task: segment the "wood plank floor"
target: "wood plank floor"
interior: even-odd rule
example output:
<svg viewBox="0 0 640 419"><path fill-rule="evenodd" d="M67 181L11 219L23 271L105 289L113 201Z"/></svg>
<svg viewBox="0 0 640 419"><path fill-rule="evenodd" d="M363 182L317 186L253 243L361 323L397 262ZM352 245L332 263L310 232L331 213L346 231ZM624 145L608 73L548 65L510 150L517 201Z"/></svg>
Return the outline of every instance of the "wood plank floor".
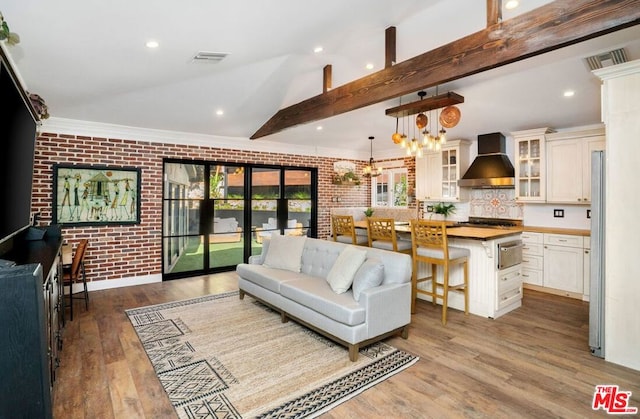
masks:
<svg viewBox="0 0 640 419"><path fill-rule="evenodd" d="M407 340L392 338L388 343L421 357L418 363L326 413L325 418L399 417L406 418L445 418L449 417L498 418L530 417L534 418L557 417L578 418L607 416L602 410L595 412L591 409L594 387L599 384L617 384L621 390L633 392L630 406L640 407L640 372L609 363L592 356L588 349L588 304L581 301L525 290L523 307L495 321L450 310L448 326L443 327L440 322L440 308L419 300ZM126 309L238 289L235 272L153 284L91 292L89 312L79 302L74 311L75 319L64 329L64 345L54 391L54 418L127 418L176 418L175 414L124 311Z"/></svg>

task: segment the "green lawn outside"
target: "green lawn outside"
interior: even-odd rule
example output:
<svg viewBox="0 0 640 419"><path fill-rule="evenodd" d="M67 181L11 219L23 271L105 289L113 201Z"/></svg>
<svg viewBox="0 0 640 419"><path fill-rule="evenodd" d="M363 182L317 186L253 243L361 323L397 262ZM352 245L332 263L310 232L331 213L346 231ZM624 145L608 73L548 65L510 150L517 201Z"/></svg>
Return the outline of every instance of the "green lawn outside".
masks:
<svg viewBox="0 0 640 419"><path fill-rule="evenodd" d="M229 243L212 243L209 248L210 266L215 267L232 266L243 262L243 241ZM199 270L203 269L203 258L204 246L200 241L200 237L191 237L184 253L180 257L173 269L171 273ZM259 254L261 251L261 245L252 240L252 254Z"/></svg>

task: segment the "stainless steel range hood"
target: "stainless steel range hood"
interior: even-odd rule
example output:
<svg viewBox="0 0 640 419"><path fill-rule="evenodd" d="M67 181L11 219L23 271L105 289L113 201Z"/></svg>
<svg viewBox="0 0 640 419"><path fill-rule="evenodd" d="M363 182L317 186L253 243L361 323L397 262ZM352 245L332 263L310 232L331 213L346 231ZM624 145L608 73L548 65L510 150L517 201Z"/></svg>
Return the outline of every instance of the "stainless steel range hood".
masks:
<svg viewBox="0 0 640 419"><path fill-rule="evenodd" d="M492 133L478 136L478 155L466 172L458 182L459 187L484 188L514 188L515 184L515 173L514 168L506 153L506 141L504 136L500 133Z"/></svg>

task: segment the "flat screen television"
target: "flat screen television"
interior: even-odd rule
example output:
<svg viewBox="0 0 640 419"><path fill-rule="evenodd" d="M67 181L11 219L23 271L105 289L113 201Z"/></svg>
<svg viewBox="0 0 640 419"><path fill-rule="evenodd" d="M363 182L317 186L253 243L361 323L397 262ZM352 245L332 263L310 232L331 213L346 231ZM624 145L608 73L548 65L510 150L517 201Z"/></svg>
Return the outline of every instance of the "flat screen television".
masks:
<svg viewBox="0 0 640 419"><path fill-rule="evenodd" d="M34 155L37 125L26 96L14 77L2 51L0 74L0 99L3 109L0 113L0 246L12 237L29 227L31 223L31 203L34 163Z"/></svg>

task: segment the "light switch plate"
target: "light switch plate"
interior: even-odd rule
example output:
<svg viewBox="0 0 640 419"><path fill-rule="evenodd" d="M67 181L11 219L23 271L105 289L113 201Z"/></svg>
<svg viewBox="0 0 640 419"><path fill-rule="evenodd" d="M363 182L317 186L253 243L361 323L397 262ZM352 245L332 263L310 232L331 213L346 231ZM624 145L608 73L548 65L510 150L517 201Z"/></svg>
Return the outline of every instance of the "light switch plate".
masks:
<svg viewBox="0 0 640 419"><path fill-rule="evenodd" d="M564 216L564 209L554 209L554 218L563 218Z"/></svg>
<svg viewBox="0 0 640 419"><path fill-rule="evenodd" d="M590 219L591 217L591 209L587 209L586 212L587 219Z"/></svg>

